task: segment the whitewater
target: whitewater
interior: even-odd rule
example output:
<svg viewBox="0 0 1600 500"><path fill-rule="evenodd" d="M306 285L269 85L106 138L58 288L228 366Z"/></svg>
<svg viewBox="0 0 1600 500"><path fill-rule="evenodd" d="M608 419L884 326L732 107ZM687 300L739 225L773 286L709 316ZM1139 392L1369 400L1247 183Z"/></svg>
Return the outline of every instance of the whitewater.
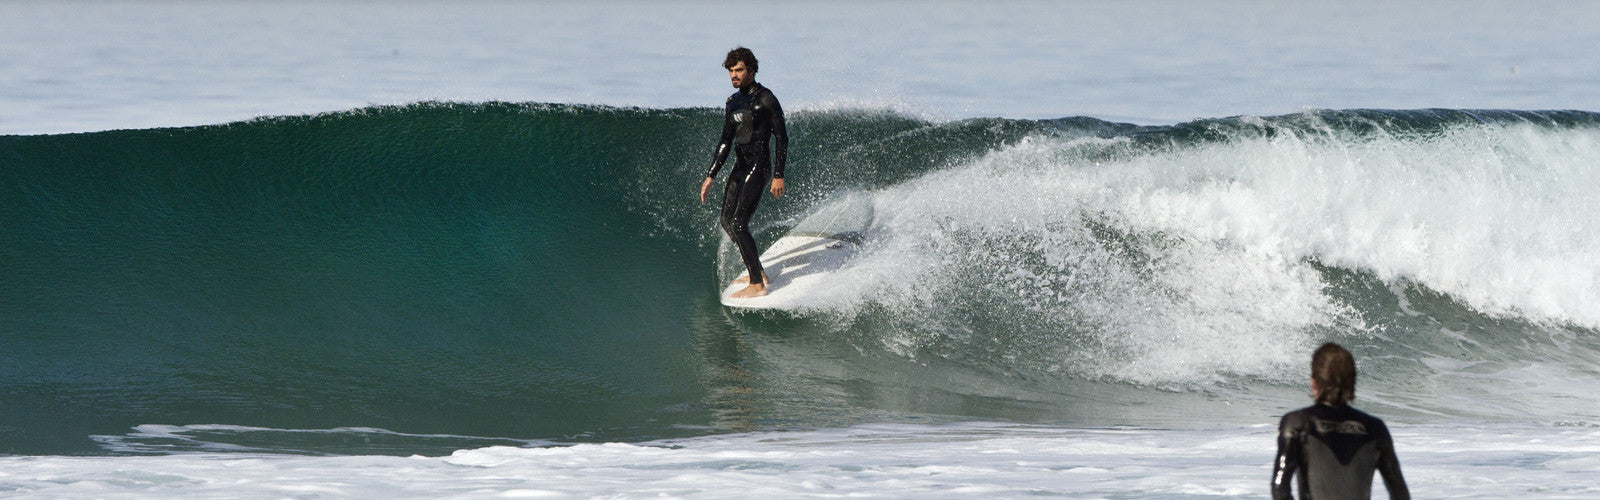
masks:
<svg viewBox="0 0 1600 500"><path fill-rule="evenodd" d="M495 447L459 451L444 457L297 457L227 454L109 459L99 458L7 459L7 485L47 497L168 497L176 495L239 498L556 498L579 497L751 498L760 496L838 498L1019 497L1147 498L1264 497L1260 445L1273 441L1274 427L1185 432L1145 429L1045 427L974 423L943 426L877 425L818 431L743 434L635 444L614 443L535 448ZM1407 443L1404 455L1412 491L1445 498L1585 498L1596 494L1592 479L1600 446L1600 434L1591 428L1501 428L1487 436L1478 427L1422 426L1395 432L1396 442ZM1461 453L1464 431L1473 443L1473 453Z"/></svg>
<svg viewBox="0 0 1600 500"><path fill-rule="evenodd" d="M0 22L0 328L0 498L834 498L1193 498L1266 496L1278 415L1309 403L1306 363L1317 344L1335 340L1354 351L1361 374L1355 405L1388 421L1411 492L1419 498L1592 498L1600 488L1600 200L1600 75L1593 5L1556 2L1325 2L919 3L770 5L766 29L731 28L724 3L414 3L11 2ZM876 214L859 252L824 289L785 311L748 313L721 308L715 293L739 268L710 211L693 203L728 89L719 57L742 44L762 58L761 80L784 101L794 141L788 196L764 201L754 232L763 243L842 200L869 199Z"/></svg>

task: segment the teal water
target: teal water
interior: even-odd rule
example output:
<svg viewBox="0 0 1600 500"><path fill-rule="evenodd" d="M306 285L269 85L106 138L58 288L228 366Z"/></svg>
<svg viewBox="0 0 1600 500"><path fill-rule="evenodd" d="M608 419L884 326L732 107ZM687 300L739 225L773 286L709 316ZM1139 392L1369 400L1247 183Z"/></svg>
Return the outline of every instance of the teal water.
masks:
<svg viewBox="0 0 1600 500"><path fill-rule="evenodd" d="M550 438L623 439L682 434L674 425L704 422L704 383L692 338L711 274L712 209L694 204L692 180L702 171L719 116L708 110L643 110L552 106L438 104L256 121L213 127L121 131L57 136L4 137L4 299L6 453L91 452L91 433L117 433L141 423L225 423L288 429L358 425L407 431ZM796 180L823 189L872 178L873 173L824 168L823 149L866 138L809 133L849 119L820 115L794 125L805 142ZM851 132L884 138L924 124L884 116L861 121ZM964 152L959 147L898 165L901 176ZM1003 132L972 138L968 150L1000 142Z"/></svg>
<svg viewBox="0 0 1600 500"><path fill-rule="evenodd" d="M721 116L712 109L639 109L561 105L428 103L198 127L0 138L0 454L160 453L215 448L307 453L435 453L499 443L638 440L759 429L983 419L1099 425L1249 422L1300 402L1300 356L1321 339L1347 341L1371 367L1397 374L1362 395L1401 418L1597 419L1572 397L1600 375L1589 359L1600 351L1593 215L1580 213L1597 176L1583 169L1600 149L1600 115L1584 112L1478 111L1325 111L1266 118L1237 117L1144 127L1085 118L935 122L874 111L803 112L792 115L791 196L765 202L755 225L763 243L840 193L869 193L882 214L861 263L827 300L791 314L736 314L717 305L720 241L712 205L694 199ZM1399 198L1361 198L1393 184L1407 188ZM1482 238L1449 239L1465 228L1485 228ZM1525 202L1467 197L1482 190Z"/></svg>

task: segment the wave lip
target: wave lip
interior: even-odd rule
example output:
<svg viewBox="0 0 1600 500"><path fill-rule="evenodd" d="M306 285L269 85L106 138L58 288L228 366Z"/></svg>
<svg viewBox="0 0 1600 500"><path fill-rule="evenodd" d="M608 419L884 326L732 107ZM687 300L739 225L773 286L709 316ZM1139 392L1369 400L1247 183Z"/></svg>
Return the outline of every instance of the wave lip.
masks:
<svg viewBox="0 0 1600 500"><path fill-rule="evenodd" d="M326 456L356 453L375 455L441 455L463 448L489 446L539 446L551 444L547 441L480 437L444 434L409 434L375 428L281 429L222 424L176 425L143 424L124 435L98 435L89 436L107 452L122 455L227 454L258 454L263 453Z"/></svg>

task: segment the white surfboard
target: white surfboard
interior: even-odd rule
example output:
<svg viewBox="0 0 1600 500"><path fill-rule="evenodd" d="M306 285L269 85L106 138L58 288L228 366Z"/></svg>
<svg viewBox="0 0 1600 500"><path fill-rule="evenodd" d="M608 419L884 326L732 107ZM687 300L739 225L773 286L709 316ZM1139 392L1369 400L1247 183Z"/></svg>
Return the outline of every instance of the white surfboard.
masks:
<svg viewBox="0 0 1600 500"><path fill-rule="evenodd" d="M760 257L763 266L771 281L767 284L768 296L748 298L731 298L732 293L745 288L745 284L730 284L721 293L721 303L726 306L747 309L787 309L798 305L811 292L825 286L830 273L842 267L859 248L873 216L871 200L863 195L851 195L842 200L830 203L800 222L785 235L774 242Z"/></svg>

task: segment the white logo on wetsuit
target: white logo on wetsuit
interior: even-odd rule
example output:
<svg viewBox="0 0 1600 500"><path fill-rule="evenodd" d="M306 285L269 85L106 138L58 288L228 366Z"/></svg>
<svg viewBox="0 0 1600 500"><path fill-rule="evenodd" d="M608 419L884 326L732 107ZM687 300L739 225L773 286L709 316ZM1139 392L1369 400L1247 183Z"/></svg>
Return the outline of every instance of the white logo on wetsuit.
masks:
<svg viewBox="0 0 1600 500"><path fill-rule="evenodd" d="M1334 422L1317 419L1312 419L1319 433L1324 434L1334 433L1360 435L1367 435L1367 430L1363 424L1355 420Z"/></svg>

